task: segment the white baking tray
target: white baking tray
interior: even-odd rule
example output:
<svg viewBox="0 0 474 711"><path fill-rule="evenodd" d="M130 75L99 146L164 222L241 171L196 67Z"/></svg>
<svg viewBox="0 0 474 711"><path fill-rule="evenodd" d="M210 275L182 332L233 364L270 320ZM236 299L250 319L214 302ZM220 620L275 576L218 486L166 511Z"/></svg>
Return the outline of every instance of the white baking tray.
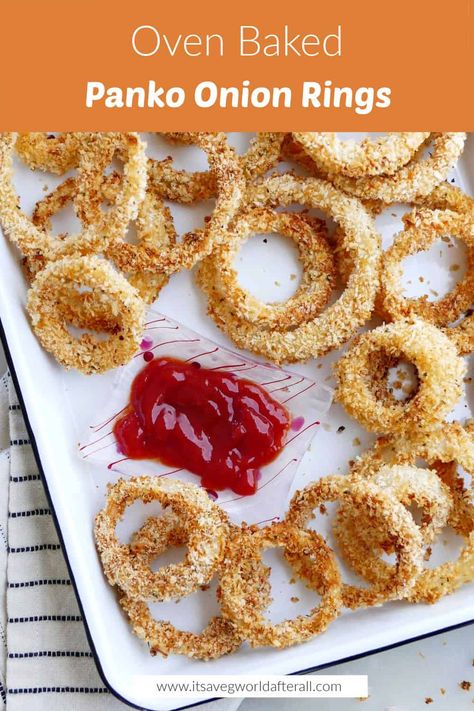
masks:
<svg viewBox="0 0 474 711"><path fill-rule="evenodd" d="M114 472L84 463L77 454L77 444L94 412L99 412L113 382L114 374L87 377L63 370L42 350L31 331L25 312L26 288L16 252L3 237L0 241L0 315L6 351L26 414L38 464L42 472L99 671L112 692L131 705L147 709L172 709L191 704L194 700L164 699L144 689L138 678L144 674L229 674L290 673L315 669L467 623L474 619L474 585L467 586L433 606L391 603L382 607L342 614L325 633L311 642L282 651L271 649L252 650L245 645L234 655L206 663L175 656L165 659L150 656L146 646L133 636L111 589L104 579L95 549L92 531L94 516L103 503L106 482L119 476ZM373 440L337 406L333 405L299 470L294 486L301 486L322 475L347 471L347 462ZM258 289L257 295L271 299L286 298L294 289L298 267L292 248L275 238L265 240L259 235L243 248L239 265L242 282ZM190 272L176 275L161 294L157 309L223 345L233 347L206 315L205 301L195 286ZM427 255L406 260L406 288L416 295L426 288L439 291L447 287L459 272L450 271L445 264L463 262L457 249L437 246ZM309 609L311 600L299 586L290 586L282 563L274 558L272 618L279 619ZM211 593L199 595L166 607L166 613L175 623L198 630L213 606ZM26 210L58 180L18 168L15 180ZM474 136L470 136L463 156L451 177L467 191L474 193ZM195 148L172 148L152 142L157 155L175 154L179 166L193 170L205 167L205 160ZM182 231L200 223L210 208L209 204L188 208L173 208L178 229ZM330 367L337 353L290 369L330 383ZM395 208L376 219L386 246L399 227L402 209ZM470 383L465 397L452 416L459 418L470 417L474 391ZM249 134L230 134L233 143L243 148ZM289 602L289 596L301 598L300 603ZM145 512L135 511L135 523ZM447 541L444 554L452 545Z"/></svg>

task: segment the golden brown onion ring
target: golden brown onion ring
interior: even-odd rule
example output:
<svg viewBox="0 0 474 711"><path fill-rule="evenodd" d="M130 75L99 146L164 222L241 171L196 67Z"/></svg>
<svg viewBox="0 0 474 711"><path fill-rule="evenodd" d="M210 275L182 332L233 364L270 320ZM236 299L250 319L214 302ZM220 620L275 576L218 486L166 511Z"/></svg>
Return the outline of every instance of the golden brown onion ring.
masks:
<svg viewBox="0 0 474 711"><path fill-rule="evenodd" d="M161 197L181 203L191 203L214 198L218 193L218 185L215 174L211 171L201 171L191 172L174 168L172 157L161 161L155 160L150 163L150 183ZM238 158L245 180L250 181L264 174L278 163L282 142L285 134L277 133L259 132L251 141L246 152ZM188 145L197 144L203 134L188 132L181 133L168 133L162 134L174 142ZM220 136L220 140L228 141L224 133L214 135Z"/></svg>
<svg viewBox="0 0 474 711"><path fill-rule="evenodd" d="M73 168L77 167L79 160L79 147L78 134L71 132L65 132L57 135L40 132L30 132L19 135L15 147L17 153L26 165L33 170L37 169L61 175Z"/></svg>
<svg viewBox="0 0 474 711"><path fill-rule="evenodd" d="M317 316L328 301L335 284L335 272L332 252L327 240L327 233L324 224L321 220L297 213L280 213L264 208L256 208L249 210L241 211L229 229L232 237L226 243L215 247L208 260L213 263L216 276L215 288L226 301L236 316L267 329L272 328L284 329L293 328ZM272 233L280 234L293 240L298 248L303 270L302 283L296 294L283 303L264 303L240 286L237 273L233 264L241 245L250 235L255 233L260 234Z"/></svg>
<svg viewBox="0 0 474 711"><path fill-rule="evenodd" d="M252 647L271 645L280 648L306 641L325 630L332 620L338 615L341 604L341 583L339 571L332 552L322 537L311 531L304 530L287 522L279 522L263 528L252 527L235 530L229 540L220 580L218 593L223 615L232 621L249 641ZM253 568L260 563L263 550L274 547L283 547L285 556L295 573L303 578L309 588L317 592L321 597L320 604L309 613L277 624L272 624L266 621L259 603L260 592L258 582L252 575Z"/></svg>
<svg viewBox="0 0 474 711"><path fill-rule="evenodd" d="M288 361L293 362L319 356L342 345L370 316L378 288L380 253L380 238L375 229L373 219L358 200L353 199L336 189L329 183L313 178L303 179L290 175L271 177L257 185L249 187L248 196L250 203L257 206L277 206L295 203L322 210L338 222L344 231L346 248L353 257L355 266L346 288L338 300L327 308L320 316L293 329L267 331L233 315L231 307L214 288L217 280L216 265L212 259L202 260L197 275L198 282L208 296L208 312L218 325L238 346L259 354L277 363Z"/></svg>
<svg viewBox="0 0 474 711"><path fill-rule="evenodd" d="M381 175L392 175L410 161L419 148L429 136L429 132L408 132L390 133L376 139L366 138L360 141L351 140L341 141L335 132L308 132L304 133L292 133L293 136L321 169L330 173L341 173L348 176L355 177Z"/></svg>
<svg viewBox="0 0 474 711"><path fill-rule="evenodd" d="M362 481L353 481L347 477L334 476L321 479L310 484L305 489L296 492L291 500L287 518L290 522L302 527L306 526L317 510L326 503L338 501L349 505L356 515L366 516L371 529L379 535L383 535L391 541L396 557L396 562L391 571L391 575L376 581L367 588L347 584L343 585L342 594L343 604L352 609L377 605L389 600L399 599L405 596L413 586L422 566L422 541L421 534L412 517L405 507L392 496L370 482Z"/></svg>
<svg viewBox="0 0 474 711"><path fill-rule="evenodd" d="M242 644L243 636L233 624L220 616L213 617L201 633L193 633L176 628L171 622L160 619L154 619L146 602L134 600L123 594L119 601L130 620L134 633L148 644L152 655L159 654L166 657L170 654L182 654L192 658L204 660L215 659L234 651ZM160 518L149 518L139 531L134 534L130 546L131 553L149 563L169 548L186 544L187 535L174 514L171 516L166 514ZM261 566L259 581L263 601L269 588L268 569Z"/></svg>
<svg viewBox="0 0 474 711"><path fill-rule="evenodd" d="M225 241L229 238L228 228L240 206L245 186L243 176L235 152L228 144L224 134L199 134L198 144L207 153L211 171L215 174L218 185L218 193L215 207L205 229L187 233L180 242L165 249L157 249L145 244L133 245L123 241L115 241L108 250L108 255L123 272L149 271L170 274L182 269L190 269L201 259L209 254L215 245Z"/></svg>
<svg viewBox="0 0 474 711"><path fill-rule="evenodd" d="M417 319L413 320L401 320L377 328L358 337L347 352L333 367L338 383L335 396L350 414L369 430L382 433L407 432L428 429L435 423L442 421L449 413L461 396L463 379L466 368L464 361L458 356L455 346L444 333L429 323ZM407 401L379 400L372 384L371 357L382 352L390 357L399 358L404 356L416 366L420 385L415 395Z"/></svg>
<svg viewBox="0 0 474 711"><path fill-rule="evenodd" d="M458 159L462 152L466 137L466 133L443 133L433 135L434 140L429 157L420 159L416 158L400 169L392 176L378 176L354 178L335 173L328 174L328 178L341 190L365 200L380 200L387 204L395 202L411 202L416 199L428 195L438 185L445 180L450 170Z"/></svg>
<svg viewBox="0 0 474 711"><path fill-rule="evenodd" d="M139 207L135 225L137 243L150 246L154 249L167 249L176 243L176 235L171 214L164 202L153 193L147 191L144 198ZM36 203L32 217L32 222L43 231L52 231L51 218L75 198L76 192L76 178L68 178L47 196ZM138 271L126 273L127 279L138 291L142 299L149 304L153 303L157 298L162 288L168 283L169 277L161 273L145 272ZM100 198L114 205L121 188L121 176L115 172L105 176L100 187ZM46 264L45 260L39 257L27 258L26 266L27 270L27 277L29 281Z"/></svg>
<svg viewBox="0 0 474 711"><path fill-rule="evenodd" d="M34 331L44 348L49 352L66 368L75 368L86 374L99 373L124 364L130 360L139 345L144 325L144 304L133 287L105 261L95 257L70 257L49 264L37 275L28 293L27 307ZM87 332L76 339L68 330L67 308L74 296L83 305L80 327L97 330L97 318L103 319L105 303L110 318L104 330L110 335L105 341Z"/></svg>
<svg viewBox="0 0 474 711"><path fill-rule="evenodd" d="M188 595L209 582L221 564L228 532L228 526L221 510L212 502L204 489L173 479L141 476L119 481L109 488L106 504L96 517L95 536L104 571L111 585L118 585L130 599L145 601L163 601ZM128 545L121 544L117 538L115 529L126 508L138 499L146 503L157 500L165 507L171 507L185 533L188 550L184 561L178 564L170 564L153 573L143 556L133 555Z"/></svg>
<svg viewBox="0 0 474 711"><path fill-rule="evenodd" d="M448 525L465 540L455 560L443 563L433 568L425 568L406 597L412 602L434 603L444 596L452 593L462 585L474 580L474 507L472 501L472 493L466 490L462 480L456 476L456 465L460 466L473 477L474 471L474 441L472 435L457 423L447 424L428 433L420 433L411 438L383 437L376 442L375 446L355 462L351 470L351 478L370 478L382 465L413 464L424 459L430 467L434 468L450 490L454 502L448 518ZM387 540L371 534L370 530L359 524L354 532L351 543L353 554L351 564L364 571L363 575L368 581L377 580L380 585L392 573L390 565L379 558L381 550L386 550Z"/></svg>
<svg viewBox="0 0 474 711"><path fill-rule="evenodd" d="M15 243L26 256L34 256L39 254L47 259L59 259L65 256L74 256L103 251L112 242L124 237L130 221L136 218L139 205L144 197L146 181L146 160L144 146L136 134L100 134L94 143L99 142L104 151L116 144L126 155L122 187L114 205L108 212L101 213L98 221L85 227L79 235L70 235L62 239L38 229L19 207L19 200L12 183L13 155L17 134L5 133L0 136L0 220L11 241ZM88 134L81 134L81 145L78 175L89 171L89 142ZM95 186L96 179L89 181ZM83 181L83 190L87 188Z"/></svg>
<svg viewBox="0 0 474 711"><path fill-rule="evenodd" d="M388 313L391 319L418 317L437 325L446 327L464 314L474 301L474 214L470 216L448 210L429 210L425 208L418 208L404 216L404 230L396 235L392 244L382 257L382 272L380 296L384 313ZM457 238L465 243L468 249L468 266L466 274L446 295L433 302L428 301L426 296L419 298L409 298L403 295L400 282L403 274L402 262L406 257L429 249L435 241L447 235Z"/></svg>

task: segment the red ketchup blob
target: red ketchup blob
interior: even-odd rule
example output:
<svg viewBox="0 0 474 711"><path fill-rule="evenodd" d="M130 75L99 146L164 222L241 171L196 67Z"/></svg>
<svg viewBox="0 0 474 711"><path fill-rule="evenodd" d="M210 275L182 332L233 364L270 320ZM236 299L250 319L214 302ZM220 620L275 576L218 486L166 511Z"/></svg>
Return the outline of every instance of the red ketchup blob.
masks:
<svg viewBox="0 0 474 711"><path fill-rule="evenodd" d="M231 489L241 495L255 494L260 476L260 467L274 460L282 449L291 419L288 410L278 402L261 386L227 372L207 370L196 363L189 363L169 358L151 360L133 381L129 406L125 414L116 421L113 431L121 451L129 459L156 459L168 466L186 469L200 476L204 487L211 490Z"/></svg>

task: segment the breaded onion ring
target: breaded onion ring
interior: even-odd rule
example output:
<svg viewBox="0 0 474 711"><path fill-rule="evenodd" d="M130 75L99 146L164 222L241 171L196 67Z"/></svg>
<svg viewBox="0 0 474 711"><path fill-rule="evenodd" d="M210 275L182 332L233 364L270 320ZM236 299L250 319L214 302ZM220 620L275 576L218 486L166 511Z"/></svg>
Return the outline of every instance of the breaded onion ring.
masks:
<svg viewBox="0 0 474 711"><path fill-rule="evenodd" d="M133 600L148 600L165 601L177 596L182 597L193 592L210 581L221 563L228 531L228 527L221 510L212 502L204 489L177 480L142 476L120 481L109 487L106 504L96 517L95 530L96 541L105 574L111 585L117 585ZM138 499L146 503L157 500L165 507L170 506L177 517L186 536L188 551L183 563L167 565L154 573L143 558L132 554L128 545L121 544L116 537L115 529L126 508Z"/></svg>
<svg viewBox="0 0 474 711"><path fill-rule="evenodd" d="M233 622L254 647L271 645L280 648L306 641L325 630L331 621L337 617L341 604L341 579L334 556L322 537L286 522L279 522L263 528L251 527L234 530L229 539L220 579L218 594L221 604L222 614ZM285 556L294 571L305 580L309 588L320 594L321 603L309 613L277 624L272 624L266 621L259 603L260 592L258 582L252 575L253 568L260 563L263 549L282 546Z"/></svg>
<svg viewBox="0 0 474 711"><path fill-rule="evenodd" d="M290 503L287 520L301 527L307 525L316 510L327 502L338 501L348 504L353 511L366 517L372 530L389 539L393 545L397 561L391 570L391 575L376 581L368 588L344 584L342 590L343 605L351 609L378 605L386 601L403 598L413 586L422 566L422 539L421 534L410 513L392 496L370 482L362 481L353 481L347 477L331 476L311 483L304 489L295 493Z"/></svg>
<svg viewBox="0 0 474 711"><path fill-rule="evenodd" d="M464 213L458 213L448 210L432 210L418 208L403 217L405 229L396 235L390 248L382 254L381 298L384 311L393 319L409 317L419 317L436 325L447 327L451 322L456 321L474 302L474 214L470 217ZM435 241L446 235L456 237L468 246L468 268L465 276L444 296L437 301L431 302L424 296L420 298L409 298L403 295L400 282L403 274L402 261L408 256L430 248Z"/></svg>
<svg viewBox="0 0 474 711"><path fill-rule="evenodd" d="M39 254L48 259L58 259L64 256L74 256L103 251L113 241L123 237L130 221L136 218L138 207L144 196L146 181L146 158L143 145L137 134L100 134L100 141L105 151L106 144L115 143L126 155L122 184L122 188L113 207L107 212L101 212L99 221L86 227L79 235L70 235L62 239L38 229L19 207L19 199L12 184L13 153L17 134L5 133L0 136L0 219L5 230L12 242L16 243L26 257ZM88 171L89 159L87 134L81 134L81 143L78 177L82 170Z"/></svg>
<svg viewBox="0 0 474 711"><path fill-rule="evenodd" d="M123 272L149 271L170 274L182 269L190 269L201 259L209 254L215 245L228 239L228 228L240 205L245 185L242 173L235 152L228 144L224 134L199 134L198 143L208 156L211 171L215 174L218 187L216 204L205 230L198 230L186 234L178 244L170 245L168 249L156 248L146 244L133 245L122 241L115 241L108 250L108 255Z"/></svg>
<svg viewBox="0 0 474 711"><path fill-rule="evenodd" d="M164 202L153 193L147 191L143 200L140 204L135 222L137 243L150 246L154 249L166 249L176 243L176 235L171 214ZM76 178L68 178L47 196L36 203L32 216L32 222L45 232L52 229L51 218L76 197ZM128 280L137 290L144 301L149 304L153 303L158 297L161 290L168 282L168 276L161 273L143 272L138 271L125 274ZM100 189L101 200L106 200L113 205L121 188L121 176L115 172L104 176ZM27 258L26 266L28 282L47 263L41 257Z"/></svg>
<svg viewBox="0 0 474 711"><path fill-rule="evenodd" d="M231 307L236 317L241 318L265 328L276 328L280 329L293 328L317 316L328 301L335 284L335 272L332 252L327 240L327 233L323 222L298 213L279 213L263 208L255 208L240 213L229 229L232 237L224 244L216 246L208 259L212 263L216 277L215 288ZM274 233L283 235L293 240L298 248L303 270L302 282L295 295L282 303L263 303L240 286L237 273L233 264L242 243L253 233Z"/></svg>
<svg viewBox="0 0 474 711"><path fill-rule="evenodd" d="M169 621L154 619L146 602L133 600L126 596L120 596L120 604L127 614L134 633L148 644L152 655L160 654L165 658L170 654L180 654L188 657L205 661L218 658L234 651L240 646L243 640L243 636L233 624L220 616L214 616L201 633L194 633L178 629Z"/></svg>
<svg viewBox="0 0 474 711"><path fill-rule="evenodd" d="M100 373L128 362L138 348L144 325L144 304L133 287L105 261L95 257L74 257L52 262L39 273L28 293L27 308L35 332L43 347L49 352L66 368L75 368L86 374ZM69 305L73 296L83 304L82 321L76 325L97 331L97 309L102 318L105 303L111 320L104 330L110 333L109 339L101 340L90 334L84 334L77 338L70 334L67 327L68 319L63 309ZM83 286L90 290L83 293L78 290Z"/></svg>
<svg viewBox="0 0 474 711"><path fill-rule="evenodd" d="M382 137L375 139L366 138L360 141L349 140L345 141L340 140L335 132L308 132L292 134L310 156L321 169L331 173L340 173L353 177L381 175L392 175L410 161L418 149L429 136L429 132L412 132L390 133Z"/></svg>
<svg viewBox="0 0 474 711"><path fill-rule="evenodd" d="M286 361L293 362L319 356L342 345L365 322L372 312L375 295L378 289L380 250L380 238L375 229L373 219L360 202L335 189L330 183L316 179L301 179L291 175L284 175L270 178L255 186L249 186L249 202L259 206L278 206L296 203L319 209L325 212L340 224L344 232L345 246L353 258L355 267L343 294L319 316L291 330L265 330L243 319L236 318L229 303L216 291L215 286L218 279L217 266L212 259L202 260L197 275L198 282L208 296L208 312L222 330L240 347L262 355L277 363Z"/></svg>
<svg viewBox="0 0 474 711"><path fill-rule="evenodd" d="M464 361L458 356L455 346L444 333L429 323L417 319L412 321L402 320L379 327L358 337L348 351L333 367L338 382L335 397L355 419L370 431L379 432L410 432L427 429L435 422L442 421L461 397L462 383L466 368ZM415 395L407 401L379 400L372 384L371 357L382 351L390 357L405 357L416 366L420 385Z"/></svg>
<svg viewBox="0 0 474 711"><path fill-rule="evenodd" d="M150 183L161 197L169 200L173 200L183 204L206 200L216 197L219 189L215 173L211 171L200 171L192 172L175 169L173 165L173 160L171 157L161 161L155 160L150 163ZM250 181L264 174L278 163L282 142L285 134L277 133L259 132L251 141L246 152L238 158L245 180ZM189 145L199 143L202 133L184 132L182 133L168 133L162 134L174 142ZM220 136L219 140L227 141L226 135L221 133L208 135Z"/></svg>
<svg viewBox="0 0 474 711"><path fill-rule="evenodd" d="M474 580L474 507L470 498L470 492L466 491L461 480L456 477L455 468L458 464L472 476L474 472L474 441L471 435L457 423L451 423L427 433L420 433L411 438L384 437L379 439L373 448L355 462L351 470L351 478L370 477L384 464L391 466L398 464L414 464L420 459L425 460L430 467L435 468L441 478L450 489L454 501L447 522L457 534L464 538L464 544L455 560L443 563L433 568L425 568L419 576L413 588L405 597L412 602L434 603L444 596L452 593L462 585ZM387 539L372 535L371 531L358 525L350 543L354 556L350 564L364 567L363 575L369 582L376 581L380 584L392 574L391 566L379 557L380 551L385 550ZM360 553L355 557L356 549Z"/></svg>
<svg viewBox="0 0 474 711"><path fill-rule="evenodd" d="M71 132L64 132L57 136L41 132L32 132L19 135L15 147L17 153L25 164L33 170L38 169L61 175L73 168L77 167L79 160L79 149L78 134Z"/></svg>
<svg viewBox="0 0 474 711"><path fill-rule="evenodd" d="M160 654L165 657L171 654L182 654L192 658L204 660L214 659L235 651L243 641L243 636L231 622L220 616L213 617L201 633L194 633L178 629L169 621L154 619L146 602L133 600L123 594L120 598L120 604L126 612L132 625L133 632L148 644L152 655ZM170 547L186 544L187 535L174 514L171 516L167 512L160 518L149 518L139 531L134 534L130 546L131 552L149 563ZM259 584L262 590L262 601L269 592L268 570L261 565Z"/></svg>
<svg viewBox="0 0 474 711"><path fill-rule="evenodd" d="M392 176L378 176L354 178L348 177L338 173L330 173L327 178L332 181L336 187L350 194L365 200L381 200L385 203L402 202L411 202L420 197L426 196L439 184L445 180L450 170L461 154L464 146L466 133L451 133L433 134L434 139L430 156L425 159L415 159L400 169Z"/></svg>
<svg viewBox="0 0 474 711"><path fill-rule="evenodd" d="M446 526L453 503L453 498L448 486L442 482L435 470L424 469L411 465L384 465L370 477L370 482L392 495L408 509L415 503L422 513L419 525L424 545L432 543L441 530ZM355 513L345 501L339 507L334 524L334 531L345 559L350 563L352 555L349 549L352 545L348 529L355 530L362 528L360 512Z"/></svg>
<svg viewBox="0 0 474 711"><path fill-rule="evenodd" d="M413 202L413 206L423 207L433 210L447 210L474 215L474 197L468 195L460 188L445 181L436 186L427 196L418 196Z"/></svg>

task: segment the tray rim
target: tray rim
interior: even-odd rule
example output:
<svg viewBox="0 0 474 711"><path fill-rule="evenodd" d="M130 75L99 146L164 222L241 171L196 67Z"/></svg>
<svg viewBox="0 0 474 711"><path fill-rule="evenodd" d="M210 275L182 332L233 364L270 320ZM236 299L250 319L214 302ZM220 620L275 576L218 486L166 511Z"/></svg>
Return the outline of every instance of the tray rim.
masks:
<svg viewBox="0 0 474 711"><path fill-rule="evenodd" d="M0 341L3 347L9 372L13 382L22 411L23 418L28 432L32 449L51 512L52 519L54 523L80 612L86 635L98 673L103 683L116 698L130 707L144 711L154 711L138 705L126 698L111 685L104 671L90 631L87 619L69 558L59 522L49 489L47 479L37 445L35 434L30 422L21 388L20 382L9 346L5 330L0 317ZM414 637L405 638L397 642L385 646L373 648L360 653L293 672L288 675L308 674L335 666L394 649L412 643L474 624L474 618L446 627L442 627ZM191 704L173 707L173 711L183 711L187 709L199 707L203 704L218 700L218 696Z"/></svg>

